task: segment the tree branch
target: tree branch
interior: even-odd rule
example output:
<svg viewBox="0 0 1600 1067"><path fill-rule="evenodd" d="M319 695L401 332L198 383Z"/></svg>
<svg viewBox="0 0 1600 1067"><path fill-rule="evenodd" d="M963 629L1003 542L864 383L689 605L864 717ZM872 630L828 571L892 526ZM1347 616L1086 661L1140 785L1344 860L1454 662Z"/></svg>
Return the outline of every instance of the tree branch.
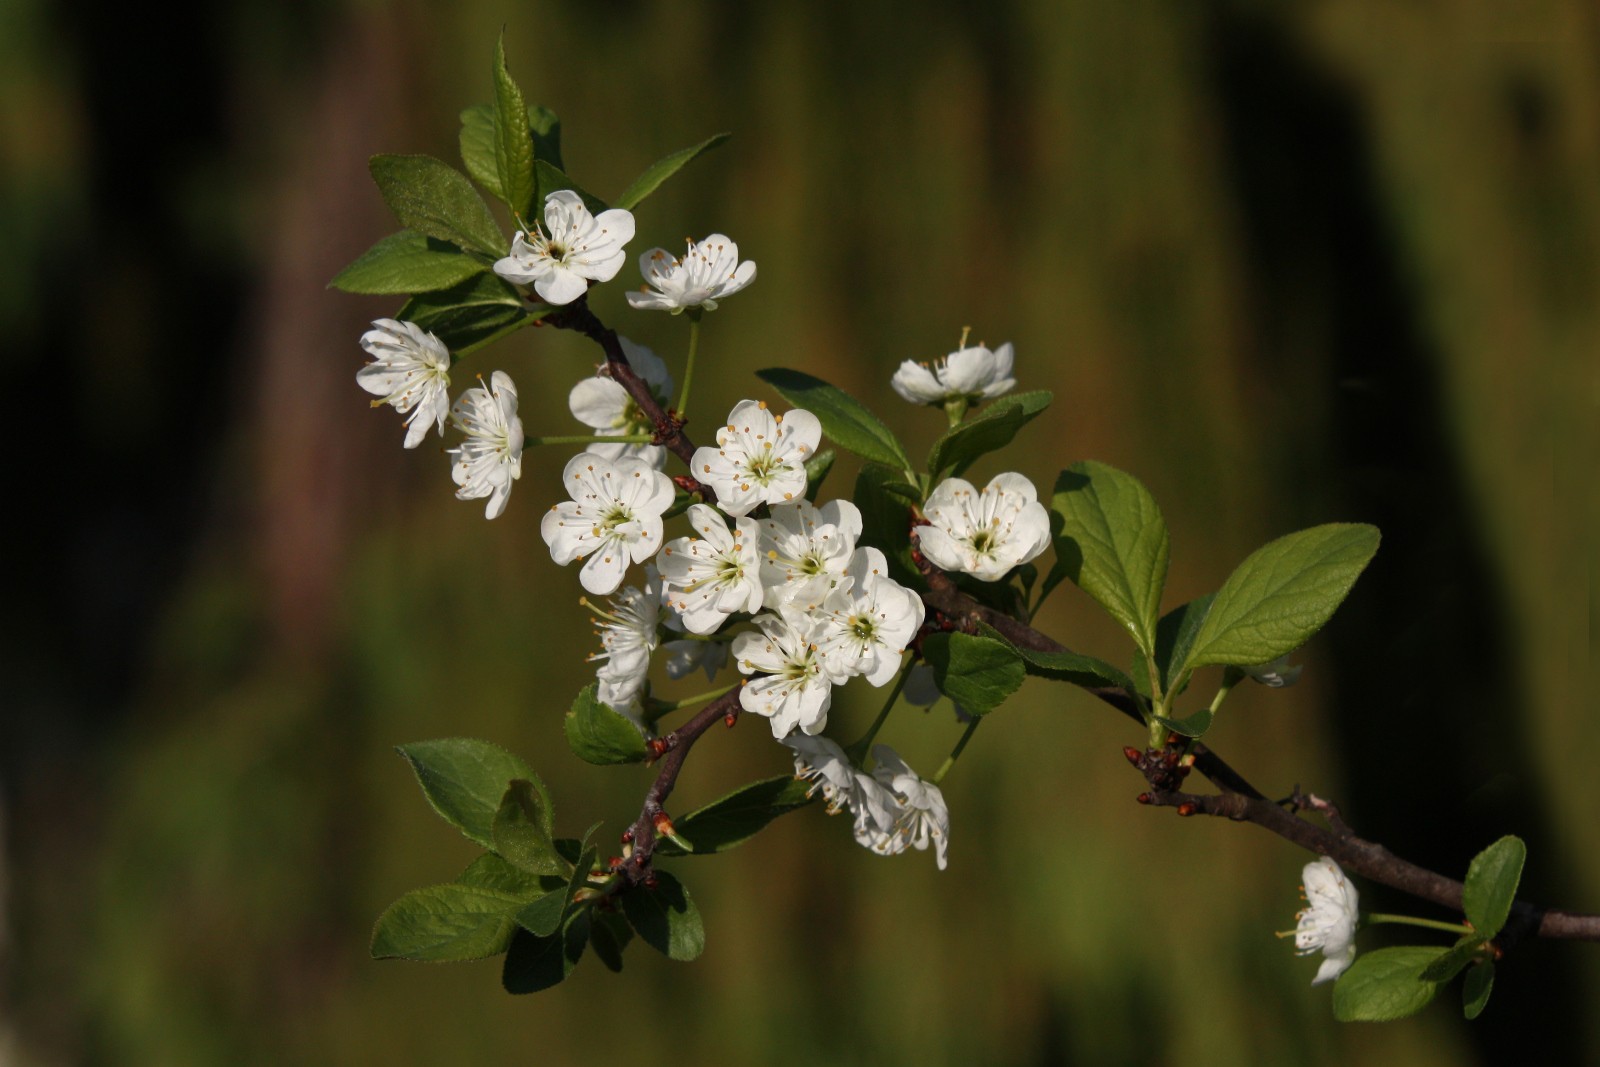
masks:
<svg viewBox="0 0 1600 1067"><path fill-rule="evenodd" d="M1297 792L1289 803L1321 812L1334 828L1322 829L1271 801L1204 744L1195 743L1190 753L1193 767L1222 791L1216 795L1194 795L1169 787L1168 782L1181 781L1187 769L1174 750L1130 754L1155 789L1139 799L1155 807L1175 807L1181 815L1202 814L1253 823L1309 851L1334 858L1343 867L1370 880L1456 911L1462 911L1462 883L1405 860L1349 831L1331 804ZM735 721L740 709L738 688L711 702L678 729L655 742L662 763L639 816L622 840L633 848L620 870L629 886L648 881L660 832L672 830L663 806L694 743L719 719ZM691 468L695 445L683 431L682 413L666 412L629 364L614 330L603 325L582 298L543 320L550 325L579 331L603 348L610 372L655 426L655 439ZM981 621L1021 649L1043 652L1071 652L1066 646L1019 619L981 603L959 589L949 575L928 563L916 549L913 533L913 557L928 587L921 597L928 609L964 631L975 634ZM1600 941L1600 916L1546 909L1519 899L1513 906L1511 919L1495 942L1504 948L1525 936ZM1145 720L1138 696L1118 687L1083 686L1084 690L1142 726ZM710 489L692 478L675 478L683 488L710 500Z"/></svg>

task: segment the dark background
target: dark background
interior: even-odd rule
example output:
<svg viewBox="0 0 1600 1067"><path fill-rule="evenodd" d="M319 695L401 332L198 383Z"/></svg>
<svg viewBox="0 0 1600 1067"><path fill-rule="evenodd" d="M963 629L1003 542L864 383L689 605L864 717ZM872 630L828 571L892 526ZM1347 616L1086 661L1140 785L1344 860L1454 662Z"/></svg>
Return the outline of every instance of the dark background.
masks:
<svg viewBox="0 0 1600 1067"><path fill-rule="evenodd" d="M1141 810L1119 748L1138 736L1087 698L1034 681L980 734L950 780L952 863L872 857L812 809L723 858L679 864L708 921L706 957L682 966L634 950L621 977L588 963L552 994L507 998L493 965L380 965L365 958L371 918L405 888L452 879L474 850L427 811L392 745L452 733L491 738L531 759L552 785L563 830L632 818L644 772L587 769L566 753L559 726L591 641L573 575L554 569L536 530L566 454L532 452L502 520L456 501L434 443L403 453L397 419L354 386L362 328L398 303L325 291L326 279L394 226L364 171L372 152L427 152L454 161L457 109L490 97L489 60L499 27L524 90L563 116L568 167L587 188L613 196L650 160L723 128L736 136L641 207L634 251L721 229L760 265L760 280L707 320L693 414L701 430L758 387L755 367L796 364L852 390L922 448L942 420L904 407L887 386L896 363L946 353L962 331L1016 345L1021 388L1052 388L1057 402L1004 462L1046 487L1069 460L1096 457L1137 473L1158 496L1174 535L1168 606L1215 588L1246 551L1286 530L1338 519L1378 523L1381 553L1331 627L1304 650L1301 686L1234 697L1210 740L1258 784L1335 796L1360 832L1453 875L1502 832L1529 841L1525 891L1541 903L1600 910L1600 789L1592 762L1600 240L1600 24L1588 3L1227 2L819 4L268 4L121 6L14 0L0 12L0 345L16 404L0 729L0 1064L576 1062L610 1052L709 1063L1498 1063L1538 1046L1550 1062L1593 1060L1600 955L1586 945L1532 944L1505 965L1486 1017L1463 1025L1451 991L1416 1021L1341 1027L1287 942L1302 854L1256 830ZM526 331L468 361L516 376L530 432L574 433L564 394L599 354L551 331ZM677 800L684 807L786 765L763 729L748 724L698 750ZM682 322L625 308L632 269L593 297L600 315L681 367ZM883 737L930 770L959 734L947 708L897 714ZM1041 622L1075 647L1122 659L1118 636L1068 587ZM855 686L837 702L844 736L876 709ZM1431 911L1363 885L1371 908Z"/></svg>

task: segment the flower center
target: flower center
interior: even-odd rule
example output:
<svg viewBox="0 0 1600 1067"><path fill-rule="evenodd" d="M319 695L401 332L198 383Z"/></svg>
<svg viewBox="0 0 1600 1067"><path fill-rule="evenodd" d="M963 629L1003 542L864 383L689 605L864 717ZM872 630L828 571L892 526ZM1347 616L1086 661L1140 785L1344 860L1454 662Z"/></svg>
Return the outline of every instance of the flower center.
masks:
<svg viewBox="0 0 1600 1067"><path fill-rule="evenodd" d="M986 527L974 533L971 539L971 543L974 551L981 555L991 554L998 540L994 532Z"/></svg>
<svg viewBox="0 0 1600 1067"><path fill-rule="evenodd" d="M875 622L871 616L858 614L850 617L846 624L850 634L862 643L871 643L875 640L876 632Z"/></svg>
<svg viewBox="0 0 1600 1067"><path fill-rule="evenodd" d="M769 444L759 452L749 457L745 465L746 472L755 480L765 485L777 474L788 470L788 463L774 456Z"/></svg>
<svg viewBox="0 0 1600 1067"><path fill-rule="evenodd" d="M609 533L617 527L633 520L633 515L627 507L619 503L613 503L603 512L600 524L603 530Z"/></svg>

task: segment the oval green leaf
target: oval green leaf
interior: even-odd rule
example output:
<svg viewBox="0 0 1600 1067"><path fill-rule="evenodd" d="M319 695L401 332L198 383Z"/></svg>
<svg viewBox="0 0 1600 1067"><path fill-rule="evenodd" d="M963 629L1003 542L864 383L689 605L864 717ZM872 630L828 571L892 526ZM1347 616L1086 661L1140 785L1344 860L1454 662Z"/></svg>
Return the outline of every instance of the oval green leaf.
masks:
<svg viewBox="0 0 1600 1067"><path fill-rule="evenodd" d="M616 200L614 206L630 210L654 191L669 178L700 155L722 144L731 137L731 133L723 132L714 135L696 145L676 151L657 161L640 174Z"/></svg>
<svg viewBox="0 0 1600 1067"><path fill-rule="evenodd" d="M835 444L867 460L885 465L897 471L909 471L910 461L898 439L868 408L838 388L816 377L788 368L770 368L756 372L758 377L769 384L792 405L809 411L818 418L824 432Z"/></svg>
<svg viewBox="0 0 1600 1067"><path fill-rule="evenodd" d="M1420 979L1421 972L1449 950L1439 947L1403 946L1379 949L1359 956L1337 981L1333 993L1334 1015L1341 1021L1391 1021L1415 1014L1428 1004L1438 992L1438 984Z"/></svg>
<svg viewBox="0 0 1600 1067"><path fill-rule="evenodd" d="M402 230L381 240L332 279L329 286L353 294L390 295L422 293L449 288L489 269L484 261L463 251L455 245L409 230Z"/></svg>
<svg viewBox="0 0 1600 1067"><path fill-rule="evenodd" d="M1463 1007L1465 1019L1474 1020L1483 1012L1489 1000L1494 983L1495 965L1489 962L1485 962L1473 967L1468 973L1463 984Z"/></svg>
<svg viewBox="0 0 1600 1067"><path fill-rule="evenodd" d="M991 712L1020 687L1027 673L1023 658L1019 651L1008 643L985 636L952 632L931 634L923 641L923 655L933 670L939 690L958 703L972 716L981 716Z"/></svg>
<svg viewBox="0 0 1600 1067"><path fill-rule="evenodd" d="M710 854L728 850L747 840L780 816L809 804L812 799L810 782L785 775L753 782L674 821L675 831L682 838L692 843L692 848L684 849L665 840L657 847L658 854Z"/></svg>
<svg viewBox="0 0 1600 1067"><path fill-rule="evenodd" d="M512 894L455 883L413 890L394 902L377 920L370 945L373 958L401 958L424 961L459 961L477 959L505 952L516 929L515 915L523 905L522 899Z"/></svg>
<svg viewBox="0 0 1600 1067"><path fill-rule="evenodd" d="M578 696L565 718L565 735L573 752L587 762L597 765L608 765L641 762L647 757L648 749L639 728L628 718L597 699L597 686L591 682Z"/></svg>
<svg viewBox="0 0 1600 1067"><path fill-rule="evenodd" d="M384 199L403 226L420 233L498 258L510 247L486 204L465 176L441 161L425 155L377 155L370 160L369 169Z"/></svg>
<svg viewBox="0 0 1600 1067"><path fill-rule="evenodd" d="M552 838L553 814L540 790L524 779L514 779L509 784L491 826L495 851L516 867L534 875L566 876L571 867L556 851Z"/></svg>
<svg viewBox="0 0 1600 1067"><path fill-rule="evenodd" d="M493 850L493 821L512 779L527 779L538 794L546 811L551 811L549 795L531 767L518 757L486 741L464 738L449 738L398 746L397 751L409 762L428 801L438 814L480 845Z"/></svg>
<svg viewBox="0 0 1600 1067"><path fill-rule="evenodd" d="M496 48L493 70L495 97L493 106L494 128L494 151L498 181L502 197L516 217L526 220L535 209L534 147L529 125L528 111L522 93L507 69L503 30Z"/></svg>
<svg viewBox="0 0 1600 1067"><path fill-rule="evenodd" d="M637 886L619 895L622 909L629 922L643 941L672 959L682 961L692 960L700 955L704 947L704 931L700 916L686 889L670 873L657 869L655 887Z"/></svg>
<svg viewBox="0 0 1600 1067"><path fill-rule="evenodd" d="M1060 519L1054 538L1059 568L1130 632L1139 648L1149 656L1154 651L1161 596L1169 562L1169 535L1164 519L1151 494L1136 478L1106 464L1086 460L1069 466L1057 479L1051 507Z"/></svg>
<svg viewBox="0 0 1600 1067"><path fill-rule="evenodd" d="M1014 394L995 401L977 415L948 430L935 442L928 459L928 470L936 481L946 470L959 477L975 459L1009 445L1021 428L1047 408L1053 398L1050 392L1041 390Z"/></svg>
<svg viewBox="0 0 1600 1067"><path fill-rule="evenodd" d="M1510 913L1526 857L1526 847L1519 837L1508 835L1500 839L1478 854L1470 864L1463 890L1463 910L1479 936L1487 940L1495 937L1503 927Z"/></svg>

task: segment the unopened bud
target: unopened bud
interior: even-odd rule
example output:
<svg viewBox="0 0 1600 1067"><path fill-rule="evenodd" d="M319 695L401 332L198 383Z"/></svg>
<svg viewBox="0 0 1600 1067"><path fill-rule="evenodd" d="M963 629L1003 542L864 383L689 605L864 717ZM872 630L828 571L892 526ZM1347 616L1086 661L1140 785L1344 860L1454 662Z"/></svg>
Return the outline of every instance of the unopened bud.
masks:
<svg viewBox="0 0 1600 1067"><path fill-rule="evenodd" d="M632 828L630 827L621 834L621 843L625 844L631 844L634 839L634 834Z"/></svg>
<svg viewBox="0 0 1600 1067"><path fill-rule="evenodd" d="M652 738L647 742L647 746L650 750L653 758L658 758L665 754L668 747L666 741L660 738Z"/></svg>
<svg viewBox="0 0 1600 1067"><path fill-rule="evenodd" d="M731 711L724 717L723 721L726 727L731 728L735 726L738 718L737 712Z"/></svg>
<svg viewBox="0 0 1600 1067"><path fill-rule="evenodd" d="M654 816L652 822L657 833L666 836L671 836L674 831L672 822L669 816L664 812L657 812Z"/></svg>
<svg viewBox="0 0 1600 1067"><path fill-rule="evenodd" d="M619 856L613 856L608 858L607 863L607 868L612 871L615 871L622 867L624 862L623 858Z"/></svg>
<svg viewBox="0 0 1600 1067"><path fill-rule="evenodd" d="M1184 817L1188 817L1197 813L1199 809L1198 803L1190 802L1185 802L1178 805L1176 810L1178 815Z"/></svg>
<svg viewBox="0 0 1600 1067"><path fill-rule="evenodd" d="M1144 805L1148 805L1152 803L1153 799L1150 793L1146 792L1139 794L1136 798L1137 803Z"/></svg>
<svg viewBox="0 0 1600 1067"><path fill-rule="evenodd" d="M1128 761L1137 767L1141 759L1142 755L1139 750L1131 746L1125 746L1122 751Z"/></svg>

